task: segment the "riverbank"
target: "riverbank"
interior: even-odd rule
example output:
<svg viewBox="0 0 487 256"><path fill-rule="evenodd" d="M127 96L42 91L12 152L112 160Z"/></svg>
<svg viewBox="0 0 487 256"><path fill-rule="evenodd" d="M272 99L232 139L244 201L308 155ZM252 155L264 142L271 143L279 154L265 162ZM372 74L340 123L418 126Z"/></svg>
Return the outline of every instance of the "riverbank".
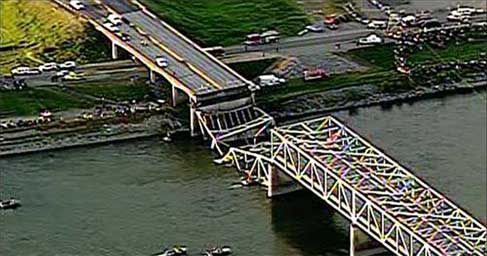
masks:
<svg viewBox="0 0 487 256"><path fill-rule="evenodd" d="M417 101L434 98L438 98L458 94L465 94L487 90L487 78L482 80L473 82L466 82L454 84L446 84L429 87L420 87L412 90L400 92L382 93L378 92L378 88L373 85L364 85L339 89L308 95L301 96L294 99L279 104L279 107L262 105L261 107L274 117L276 121L286 123L290 120L302 119L311 116L347 110L352 111L356 109L380 105L386 108L395 104L399 104Z"/></svg>
<svg viewBox="0 0 487 256"><path fill-rule="evenodd" d="M162 135L166 136L179 131L184 131L184 127L171 109L167 107L155 107L138 104L129 106L119 105L111 106L100 106L90 110L81 109L51 114L47 117L35 117L1 120L0 151L0 157L49 150L106 143Z"/></svg>

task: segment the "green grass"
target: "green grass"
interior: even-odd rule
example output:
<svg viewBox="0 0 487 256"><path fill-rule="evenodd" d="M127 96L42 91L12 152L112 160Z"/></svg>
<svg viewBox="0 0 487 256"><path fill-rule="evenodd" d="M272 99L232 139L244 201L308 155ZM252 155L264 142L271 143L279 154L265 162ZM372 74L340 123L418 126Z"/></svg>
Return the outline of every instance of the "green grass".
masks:
<svg viewBox="0 0 487 256"><path fill-rule="evenodd" d="M469 60L478 57L480 52L487 51L487 41L476 41L474 42L463 42L459 44L451 43L444 49L438 49L432 46L427 45L421 50L414 51L408 58L409 64L415 65L425 63L444 63L455 60ZM394 63L393 44L387 44L378 46L356 49L349 51L344 55L355 61L378 69L379 70L390 70L394 69Z"/></svg>
<svg viewBox="0 0 487 256"><path fill-rule="evenodd" d="M444 63L455 60L459 60L460 61L473 59L478 57L480 52L487 52L487 40L482 41L470 42L463 42L459 44L451 43L444 49L436 49L432 46L425 47L422 51L418 51L412 54L408 59L409 63L414 64L412 65L419 64L426 62L439 63Z"/></svg>
<svg viewBox="0 0 487 256"><path fill-rule="evenodd" d="M28 65L37 66L40 62L55 61L75 60L79 63L108 59L108 44L105 44L102 37L86 24L80 21L73 15L47 0L32 1L28 0L2 0L0 3L0 73L8 73L13 66L22 65Z"/></svg>
<svg viewBox="0 0 487 256"><path fill-rule="evenodd" d="M309 19L301 8L296 4L295 0L248 0L244 1L240 0L143 0L151 10L160 15L166 21L174 26L186 35L205 46L222 45L229 45L241 43L244 39L246 34L254 32L259 32L263 29L276 29L286 36L295 35L309 22Z"/></svg>
<svg viewBox="0 0 487 256"><path fill-rule="evenodd" d="M229 64L230 68L231 68L247 79L252 80L259 76L260 75L269 67L274 63L276 62L276 59L264 59L266 60L253 61L243 62L231 64Z"/></svg>
<svg viewBox="0 0 487 256"><path fill-rule="evenodd" d="M91 102L83 101L65 93L59 91L47 90L39 88L35 88L22 91L0 91L0 115L19 116L24 116L37 115L41 109L47 109L51 111L62 111L74 108L82 108L89 107L93 105Z"/></svg>
<svg viewBox="0 0 487 256"><path fill-rule="evenodd" d="M350 57L353 60L357 62L362 64L371 66L383 70L390 70L394 68L394 52L393 54L394 45L392 43L383 45L371 47L360 48L347 51L346 56Z"/></svg>
<svg viewBox="0 0 487 256"><path fill-rule="evenodd" d="M403 77L396 74L392 71L382 71L384 72L362 73L350 73L335 75L325 80L308 82L301 79L291 79L285 87L270 89L264 89L257 94L257 102L265 104L274 104L297 97L302 95L315 93L333 89L341 88L365 84L376 84L386 80L390 81L400 79Z"/></svg>
<svg viewBox="0 0 487 256"><path fill-rule="evenodd" d="M119 80L121 81L110 81L110 83L102 83L98 82L94 83L83 83L70 86L74 90L82 93L98 97L105 97L103 98L119 101L142 100L147 95L151 93L150 89L144 82L140 81L134 83L129 81Z"/></svg>

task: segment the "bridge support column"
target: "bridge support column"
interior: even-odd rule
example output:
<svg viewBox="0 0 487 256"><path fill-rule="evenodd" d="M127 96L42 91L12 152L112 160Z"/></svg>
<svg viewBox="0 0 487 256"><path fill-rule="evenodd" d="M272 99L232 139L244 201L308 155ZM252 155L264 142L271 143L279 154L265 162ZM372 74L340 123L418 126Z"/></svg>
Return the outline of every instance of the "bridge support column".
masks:
<svg viewBox="0 0 487 256"><path fill-rule="evenodd" d="M354 224L350 223L349 228L349 232L350 246L349 250L350 254L350 256L354 256L355 254L355 230L356 228Z"/></svg>
<svg viewBox="0 0 487 256"><path fill-rule="evenodd" d="M112 59L114 60L118 59L119 55L118 51L118 47L116 43L112 41Z"/></svg>
<svg viewBox="0 0 487 256"><path fill-rule="evenodd" d="M192 103L190 99L190 133L192 137L196 137L198 134L198 119L196 115L196 104Z"/></svg>
<svg viewBox="0 0 487 256"><path fill-rule="evenodd" d="M154 84L155 84L157 79L157 75L156 72L150 69L149 70L149 81Z"/></svg>
<svg viewBox="0 0 487 256"><path fill-rule="evenodd" d="M172 106L175 107L176 107L177 103L178 94L177 89L174 85L171 85L172 90L171 88L172 102Z"/></svg>
<svg viewBox="0 0 487 256"><path fill-rule="evenodd" d="M297 191L301 190L303 188L299 184L287 176L280 173L278 169L269 164L267 168L268 168L269 177L268 178L267 196L270 198L283 195Z"/></svg>

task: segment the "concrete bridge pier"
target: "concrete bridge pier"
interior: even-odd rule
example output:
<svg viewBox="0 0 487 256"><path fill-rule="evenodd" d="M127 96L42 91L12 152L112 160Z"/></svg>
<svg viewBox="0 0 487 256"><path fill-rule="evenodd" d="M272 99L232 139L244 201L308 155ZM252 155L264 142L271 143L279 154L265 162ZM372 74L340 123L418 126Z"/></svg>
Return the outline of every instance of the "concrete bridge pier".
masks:
<svg viewBox="0 0 487 256"><path fill-rule="evenodd" d="M157 79L157 73L154 71L150 69L149 70L149 81L153 84L155 84Z"/></svg>
<svg viewBox="0 0 487 256"><path fill-rule="evenodd" d="M172 102L172 106L175 107L176 107L177 103L178 94L177 89L174 85L171 85L171 90Z"/></svg>
<svg viewBox="0 0 487 256"><path fill-rule="evenodd" d="M293 180L287 176L282 174L277 168L269 164L268 167L268 173L270 177L268 177L268 187L267 196L270 198L298 191L302 189L303 187Z"/></svg>
<svg viewBox="0 0 487 256"><path fill-rule="evenodd" d="M190 133L191 137L195 137L198 136L198 119L196 115L196 104L190 101Z"/></svg>
<svg viewBox="0 0 487 256"><path fill-rule="evenodd" d="M119 47L113 40L112 43L112 58L113 60L117 60L119 57L119 51L118 47Z"/></svg>

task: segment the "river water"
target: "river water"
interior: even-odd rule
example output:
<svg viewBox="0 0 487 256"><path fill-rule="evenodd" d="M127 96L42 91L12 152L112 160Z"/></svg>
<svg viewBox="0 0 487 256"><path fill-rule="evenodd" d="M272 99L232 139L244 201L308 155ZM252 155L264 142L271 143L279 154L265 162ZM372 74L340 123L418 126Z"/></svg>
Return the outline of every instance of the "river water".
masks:
<svg viewBox="0 0 487 256"><path fill-rule="evenodd" d="M214 156L205 146L189 140L180 139L169 145L155 138L94 147L79 148L0 159L0 198L15 196L25 204L17 210L0 212L0 254L4 256L33 255L148 255L159 250L159 246L185 243L194 254L209 245L232 245L236 255L343 255L348 243L344 221L308 192L302 192L272 200L267 199L264 192L257 188L229 190L229 185L238 179L233 169L211 164ZM486 176L486 132L487 115L485 93L418 102L413 105L406 104L386 110L377 107L362 109L352 116L346 112L337 113L338 117L348 123L357 131L406 165L479 218L485 220L487 215Z"/></svg>

